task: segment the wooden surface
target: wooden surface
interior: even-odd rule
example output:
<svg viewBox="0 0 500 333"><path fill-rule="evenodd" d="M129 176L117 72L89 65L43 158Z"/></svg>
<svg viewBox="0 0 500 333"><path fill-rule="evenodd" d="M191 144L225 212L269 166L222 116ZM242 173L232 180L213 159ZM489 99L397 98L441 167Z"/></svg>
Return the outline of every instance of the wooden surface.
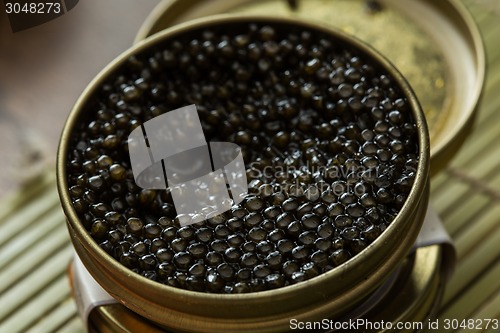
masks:
<svg viewBox="0 0 500 333"><path fill-rule="evenodd" d="M487 318L500 318L500 172L500 124L500 24L500 8L497 2L484 0L464 0L477 20L485 40L488 57L488 76L484 98L473 134L447 170L433 179L431 200L456 243L458 254L458 265L454 276L447 286L438 317L442 319ZM41 177L19 192L5 198L0 205L0 332L83 332L82 321L77 317L75 305L70 296L66 270L72 251L56 191L53 169L49 167ZM4 38L0 47L2 69L12 74L23 72L24 77L16 77L11 83L3 74L0 79L2 91L0 116L4 117L5 107L17 108L16 120L28 120L53 135L48 145L52 152L63 120L71 104L85 84L99 68L130 43L137 27L154 1L148 2L118 0L113 2L136 8L131 12L121 9L121 15L129 15L126 20L112 19L114 23L100 21L115 12L112 5L107 6L107 15L88 5L80 4L78 20L72 23L69 18L64 24L74 27L63 32L52 30L59 37L50 37L55 45L64 40L75 43L77 50L50 50L53 56L60 55L67 75L56 72L29 80L30 69L5 68ZM14 150L5 140L12 140L4 131L16 131L3 123L1 118L0 139L2 152ZM37 55L23 53L21 45L8 52L13 59L22 59L26 62ZM93 58L93 63L82 64L81 70L71 65L79 58ZM69 95L47 95L52 90L51 84ZM91 25L97 17L103 26L102 31ZM76 25L80 29L84 24L90 31L76 33ZM13 96L5 97L6 82ZM26 80L26 89L16 93L13 89L20 89ZM80 38L81 44L71 40L70 35ZM49 121L45 118L49 113L57 117ZM84 48L83 43L95 46L91 49ZM83 0L96 5L98 1ZM80 74L78 79L66 80ZM33 96L29 91L39 89ZM6 178L2 176L2 184L6 184ZM25 244L32 244L28 252ZM105 42L116 39L116 44Z"/></svg>

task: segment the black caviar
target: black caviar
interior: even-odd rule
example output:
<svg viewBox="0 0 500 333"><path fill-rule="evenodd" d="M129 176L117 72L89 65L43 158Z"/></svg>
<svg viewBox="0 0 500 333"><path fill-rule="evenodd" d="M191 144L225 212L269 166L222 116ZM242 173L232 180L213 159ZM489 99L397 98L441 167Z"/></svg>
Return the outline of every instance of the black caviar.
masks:
<svg viewBox="0 0 500 333"><path fill-rule="evenodd" d="M105 251L134 272L167 285L190 290L217 293L245 293L277 288L305 281L344 263L364 249L386 229L404 204L415 178L418 161L417 129L407 100L391 76L363 53L321 32L283 25L279 27L257 24L236 24L230 27L191 31L128 59L95 94L74 134L67 165L70 197L84 226ZM127 138L131 131L151 118L189 104L196 104L207 141L231 141L241 146L247 169L249 196L229 211L196 224L181 227L169 191L142 189L134 183L127 147Z"/></svg>

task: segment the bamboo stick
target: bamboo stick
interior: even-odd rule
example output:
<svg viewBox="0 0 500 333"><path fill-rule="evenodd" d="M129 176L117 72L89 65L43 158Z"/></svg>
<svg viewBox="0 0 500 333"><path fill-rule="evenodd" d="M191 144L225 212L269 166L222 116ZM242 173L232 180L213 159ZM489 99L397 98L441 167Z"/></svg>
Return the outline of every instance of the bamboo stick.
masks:
<svg viewBox="0 0 500 333"><path fill-rule="evenodd" d="M494 113L492 112L490 117L487 117L483 123L477 125L470 138L465 143L461 150L450 163L455 167L466 168L472 164L477 162L478 155L486 150L491 149L493 144L498 138L498 128L497 126L500 116L498 112ZM491 104L487 104L492 110L496 110L500 109L500 94L499 98L495 99L495 102ZM481 109L479 114L483 114L483 109ZM485 104L490 102L485 100Z"/></svg>
<svg viewBox="0 0 500 333"><path fill-rule="evenodd" d="M500 261L496 261L498 262L486 272L479 277L478 281L469 288L461 293L458 299L448 306L444 311L439 314L440 322L444 319L456 319L461 320L470 318L477 309L479 309L484 299L490 295L499 291L500 287L498 280L498 276L500 276ZM448 332L452 330L443 330L443 332Z"/></svg>
<svg viewBox="0 0 500 333"><path fill-rule="evenodd" d="M472 227L476 224L474 222L481 213L490 208L488 206L491 202L491 198L480 193L472 193L467 199L455 204L452 208L441 215L443 223L446 229L454 239L458 237L462 231L468 227Z"/></svg>
<svg viewBox="0 0 500 333"><path fill-rule="evenodd" d="M15 260L5 269L0 270L0 295L13 285L17 283L23 283L23 278L27 276L32 268L33 263L37 263L42 262L51 256L63 247L66 247L70 242L65 226L60 226L44 238L40 240L30 248L30 251L24 252L15 258Z"/></svg>
<svg viewBox="0 0 500 333"><path fill-rule="evenodd" d="M492 149L483 151L478 157L479 161L469 167L466 171L467 175L471 176L477 179L485 181L487 183L495 176L498 170L498 166L500 165L500 150L495 145Z"/></svg>
<svg viewBox="0 0 500 333"><path fill-rule="evenodd" d="M41 318L49 311L63 301L71 296L68 284L68 280L66 276L62 274L55 282L51 283L48 287L43 289L27 302L0 325L0 332L23 333L37 320Z"/></svg>
<svg viewBox="0 0 500 333"><path fill-rule="evenodd" d="M498 37L500 34L500 27L498 24L498 16L496 16L496 20L488 20L487 24L481 25L481 31L483 38L488 58L492 62L497 60L498 56L499 50L497 42L498 42Z"/></svg>
<svg viewBox="0 0 500 333"><path fill-rule="evenodd" d="M440 215L456 203L459 198L470 191L470 187L468 184L454 180L446 183L446 191L442 191L434 194L431 199L432 204L436 209L439 215Z"/></svg>
<svg viewBox="0 0 500 333"><path fill-rule="evenodd" d="M84 327L82 321L79 317L75 317L65 325L57 331L59 332L57 333L85 333Z"/></svg>
<svg viewBox="0 0 500 333"><path fill-rule="evenodd" d="M496 175L490 183L489 181L489 185L491 188L500 192L500 173Z"/></svg>
<svg viewBox="0 0 500 333"><path fill-rule="evenodd" d="M439 173L432 178L431 179L431 196L433 196L433 195L441 190L445 190L447 188L443 186L446 182L450 180L450 175L445 171L447 170L443 170L443 171Z"/></svg>
<svg viewBox="0 0 500 333"><path fill-rule="evenodd" d="M495 64L488 62L488 69L484 86L483 95L483 99L480 105L475 125L476 125L476 129L484 124L488 121L489 117L494 117L498 116L496 110L498 110L498 106L500 103L500 97L497 92L500 87L500 58L495 61Z"/></svg>
<svg viewBox="0 0 500 333"><path fill-rule="evenodd" d="M34 201L18 210L15 214L9 216L7 220L4 220L2 224L0 224L0 248L4 246L11 239L15 238L20 233L25 231L38 220L42 219L45 214L57 208L59 215L63 216L62 211L58 208L59 204L59 200L56 191L52 190L47 190Z"/></svg>
<svg viewBox="0 0 500 333"><path fill-rule="evenodd" d="M68 299L60 303L56 308L52 310L46 315L37 322L33 323L31 327L25 333L56 332L67 323L71 320L77 316L76 306L72 298L68 298Z"/></svg>
<svg viewBox="0 0 500 333"><path fill-rule="evenodd" d="M12 194L7 198L3 200L0 205L0 225L12 214L16 212L17 209L24 206L25 204L30 203L33 198L37 197L40 193L48 188L55 187L55 172L50 171L41 177L40 181L35 183L31 186L22 189Z"/></svg>
<svg viewBox="0 0 500 333"><path fill-rule="evenodd" d="M459 261L453 277L446 286L442 304L447 307L468 285L473 284L475 279L479 278L482 272L487 269L490 265L496 261L499 256L499 251L498 244L500 244L500 229L497 229L487 237L477 244L476 248L466 256ZM484 223L484 220L488 221L489 215L475 222L478 223Z"/></svg>
<svg viewBox="0 0 500 333"><path fill-rule="evenodd" d="M53 281L62 276L66 279L65 275L68 263L74 252L71 246L68 246L44 262L37 266L36 263L33 263L33 269L29 275L24 279L23 283L17 284L10 289L0 297L0 321L5 319L33 297L42 290L50 285ZM69 286L66 280L66 287L69 291Z"/></svg>
<svg viewBox="0 0 500 333"><path fill-rule="evenodd" d="M470 223L468 227L464 231L459 233L455 238L455 242L457 249L457 254L459 260L472 253L477 246L490 234L500 229L499 226L500 206L498 205L491 209L484 215L482 219L475 221L472 219L475 223ZM497 247L496 253L500 256L500 248Z"/></svg>
<svg viewBox="0 0 500 333"><path fill-rule="evenodd" d="M498 291L492 294L489 298L485 300L480 308L472 315L469 317L475 320L477 319L481 320L488 319L496 319L500 320L500 289ZM466 332L464 329L459 332ZM498 332L498 330L495 331Z"/></svg>
<svg viewBox="0 0 500 333"><path fill-rule="evenodd" d="M50 234L56 229L65 225L65 222L59 210L50 210L48 215L32 222L32 226L23 230L15 237L8 242L1 248L0 257L0 267L5 268L6 265L15 260L20 253L29 249L29 245L34 244L41 239Z"/></svg>

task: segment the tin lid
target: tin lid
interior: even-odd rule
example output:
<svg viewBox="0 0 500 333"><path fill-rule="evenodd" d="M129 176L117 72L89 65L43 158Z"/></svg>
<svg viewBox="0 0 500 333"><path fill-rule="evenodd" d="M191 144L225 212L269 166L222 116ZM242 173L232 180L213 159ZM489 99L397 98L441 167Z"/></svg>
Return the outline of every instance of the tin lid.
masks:
<svg viewBox="0 0 500 333"><path fill-rule="evenodd" d="M193 0L189 1L171 0L164 0L153 10L140 29L136 37L135 43L155 33L182 22L201 17L222 13L237 13L260 14L294 17L309 20L339 29L353 35L369 44L386 56L402 73L413 87L425 113L429 127L431 143L431 173L435 174L446 166L458 150L470 131L483 87L485 72L485 51L479 31L474 21L463 5L458 0L445 0L441 1L429 0L292 0L232 0Z"/></svg>

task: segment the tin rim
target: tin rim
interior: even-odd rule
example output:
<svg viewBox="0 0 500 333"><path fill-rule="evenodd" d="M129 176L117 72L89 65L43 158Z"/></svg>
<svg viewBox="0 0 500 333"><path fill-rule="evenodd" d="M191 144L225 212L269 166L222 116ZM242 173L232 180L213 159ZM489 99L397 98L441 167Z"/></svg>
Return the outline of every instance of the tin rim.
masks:
<svg viewBox="0 0 500 333"><path fill-rule="evenodd" d="M429 195L429 141L426 121L415 95L402 75L385 58L362 42L335 30L307 22L283 18L241 15L222 15L181 24L137 44L110 63L86 88L76 103L67 120L62 133L57 158L57 185L72 241L82 261L99 284L127 307L143 316L168 327L181 316L187 316L191 323L201 329L220 329L221 325L227 329L255 329L257 324L262 330L267 326L283 325L283 319L275 316L287 312L287 317L305 307L311 308L306 316L321 317L325 313L338 314L346 312L377 287L404 258L415 241L424 217ZM103 81L131 56L172 37L198 29L233 24L247 24L251 22L280 25L292 25L320 31L368 56L391 75L408 100L418 129L419 159L415 181L404 205L389 227L367 248L342 265L302 283L267 291L236 295L212 294L185 290L164 285L133 273L100 248L80 222L71 202L66 175L67 154L70 147L70 139L88 101ZM319 306L330 295L337 297ZM206 316L210 316L212 327L206 323ZM254 317L267 316L267 321L260 317L257 323ZM241 322L231 319L243 315ZM325 293L314 293L318 288ZM261 307L267 305L265 311Z"/></svg>
<svg viewBox="0 0 500 333"><path fill-rule="evenodd" d="M445 18L450 20L456 30L460 33L471 52L475 76L475 82L472 89L469 93L467 100L469 105L466 109L461 105L450 106L451 111L445 125L430 144L431 176L435 175L444 169L460 149L472 129L477 111L481 100L486 74L486 57L484 44L480 31L471 14L460 0L444 0L440 1L430 0L418 0L418 1L438 10ZM188 1L172 0L163 0L156 6L143 23L135 36L134 43L138 43L143 40L160 31L176 24L180 21L189 20L200 15L201 10L193 14L188 14L184 19L183 15L198 6L206 5L203 0ZM399 0L380 0L385 4L390 4L404 7L404 3L399 4ZM240 3L249 3L248 1L233 1L235 7ZM460 78L459 80L467 80L470 78ZM212 1L213 6L218 1ZM460 109L456 113L454 109ZM451 99L456 99L454 95Z"/></svg>
<svg viewBox="0 0 500 333"><path fill-rule="evenodd" d="M369 312L367 316L362 318L372 322L389 321L393 323L402 322L422 322L435 316L437 311L437 306L441 300L444 280L442 272L439 268L443 257L442 250L439 244L418 249L407 259L403 269L396 283L396 287L380 302L380 306ZM120 304L98 306L89 314L88 323L91 332L100 332L104 331L117 332L134 332L139 331L164 332L154 323L139 316ZM73 262L68 270L71 286L73 279ZM76 291L72 289L74 298Z"/></svg>

